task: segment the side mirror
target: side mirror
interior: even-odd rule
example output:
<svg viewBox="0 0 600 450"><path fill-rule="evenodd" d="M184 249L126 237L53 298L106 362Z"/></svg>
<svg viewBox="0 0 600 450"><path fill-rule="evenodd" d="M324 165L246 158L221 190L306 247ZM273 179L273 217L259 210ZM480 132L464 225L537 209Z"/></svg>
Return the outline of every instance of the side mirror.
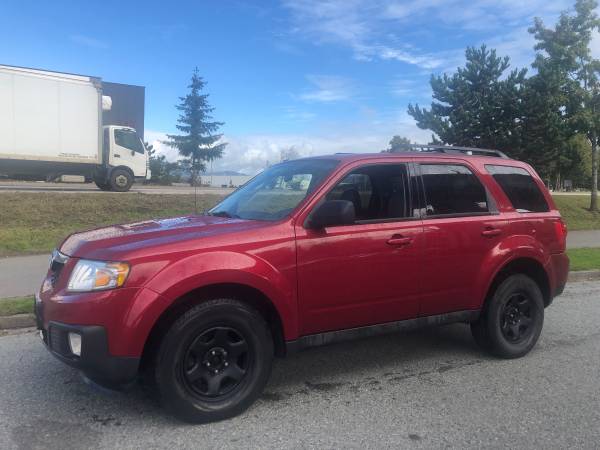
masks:
<svg viewBox="0 0 600 450"><path fill-rule="evenodd" d="M305 223L306 228L313 229L320 229L331 226L340 225L349 225L355 223L355 210L354 205L352 202L345 200L329 200L321 204L310 214Z"/></svg>

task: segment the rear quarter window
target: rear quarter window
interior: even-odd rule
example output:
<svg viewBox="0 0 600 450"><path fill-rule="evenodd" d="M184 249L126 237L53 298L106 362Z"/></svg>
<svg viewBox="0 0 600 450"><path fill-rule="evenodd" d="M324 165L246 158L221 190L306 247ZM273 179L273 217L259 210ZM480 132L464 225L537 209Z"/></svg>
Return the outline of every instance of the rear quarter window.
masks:
<svg viewBox="0 0 600 450"><path fill-rule="evenodd" d="M522 168L510 166L490 165L485 165L486 169L500 186L516 210L521 213L536 212L548 212L549 208L548 204L538 185L529 172Z"/></svg>

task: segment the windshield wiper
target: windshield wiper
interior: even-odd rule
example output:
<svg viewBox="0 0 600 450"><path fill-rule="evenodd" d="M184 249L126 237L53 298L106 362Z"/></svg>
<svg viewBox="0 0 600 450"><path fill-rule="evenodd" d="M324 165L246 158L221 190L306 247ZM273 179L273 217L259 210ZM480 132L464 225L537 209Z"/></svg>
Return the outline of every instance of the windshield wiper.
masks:
<svg viewBox="0 0 600 450"><path fill-rule="evenodd" d="M240 218L238 215L232 214L226 211L219 211L215 212L212 212L206 213L211 216L230 218Z"/></svg>

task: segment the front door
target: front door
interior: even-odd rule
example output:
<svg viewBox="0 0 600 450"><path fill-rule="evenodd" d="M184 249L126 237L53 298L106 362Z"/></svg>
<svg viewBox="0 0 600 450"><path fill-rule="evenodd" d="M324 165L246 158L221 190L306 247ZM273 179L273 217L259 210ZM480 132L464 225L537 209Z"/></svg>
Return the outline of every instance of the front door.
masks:
<svg viewBox="0 0 600 450"><path fill-rule="evenodd" d="M413 216L412 179L408 164L388 163L361 166L350 170L326 196L327 200L343 199L354 203L357 219L353 225L334 226L319 230L306 229L300 224L296 224L298 285L298 297L302 335L413 318L418 315L419 305L423 240L421 220Z"/></svg>

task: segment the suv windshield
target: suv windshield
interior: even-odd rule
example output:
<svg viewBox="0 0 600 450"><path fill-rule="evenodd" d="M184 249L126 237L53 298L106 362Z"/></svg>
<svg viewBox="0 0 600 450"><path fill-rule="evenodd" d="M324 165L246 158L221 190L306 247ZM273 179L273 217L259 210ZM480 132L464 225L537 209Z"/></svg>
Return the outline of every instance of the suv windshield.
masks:
<svg viewBox="0 0 600 450"><path fill-rule="evenodd" d="M337 165L340 161L329 159L302 159L283 163L268 168L237 190L208 212L209 215L255 220L276 221L288 216L306 197L318 187Z"/></svg>

